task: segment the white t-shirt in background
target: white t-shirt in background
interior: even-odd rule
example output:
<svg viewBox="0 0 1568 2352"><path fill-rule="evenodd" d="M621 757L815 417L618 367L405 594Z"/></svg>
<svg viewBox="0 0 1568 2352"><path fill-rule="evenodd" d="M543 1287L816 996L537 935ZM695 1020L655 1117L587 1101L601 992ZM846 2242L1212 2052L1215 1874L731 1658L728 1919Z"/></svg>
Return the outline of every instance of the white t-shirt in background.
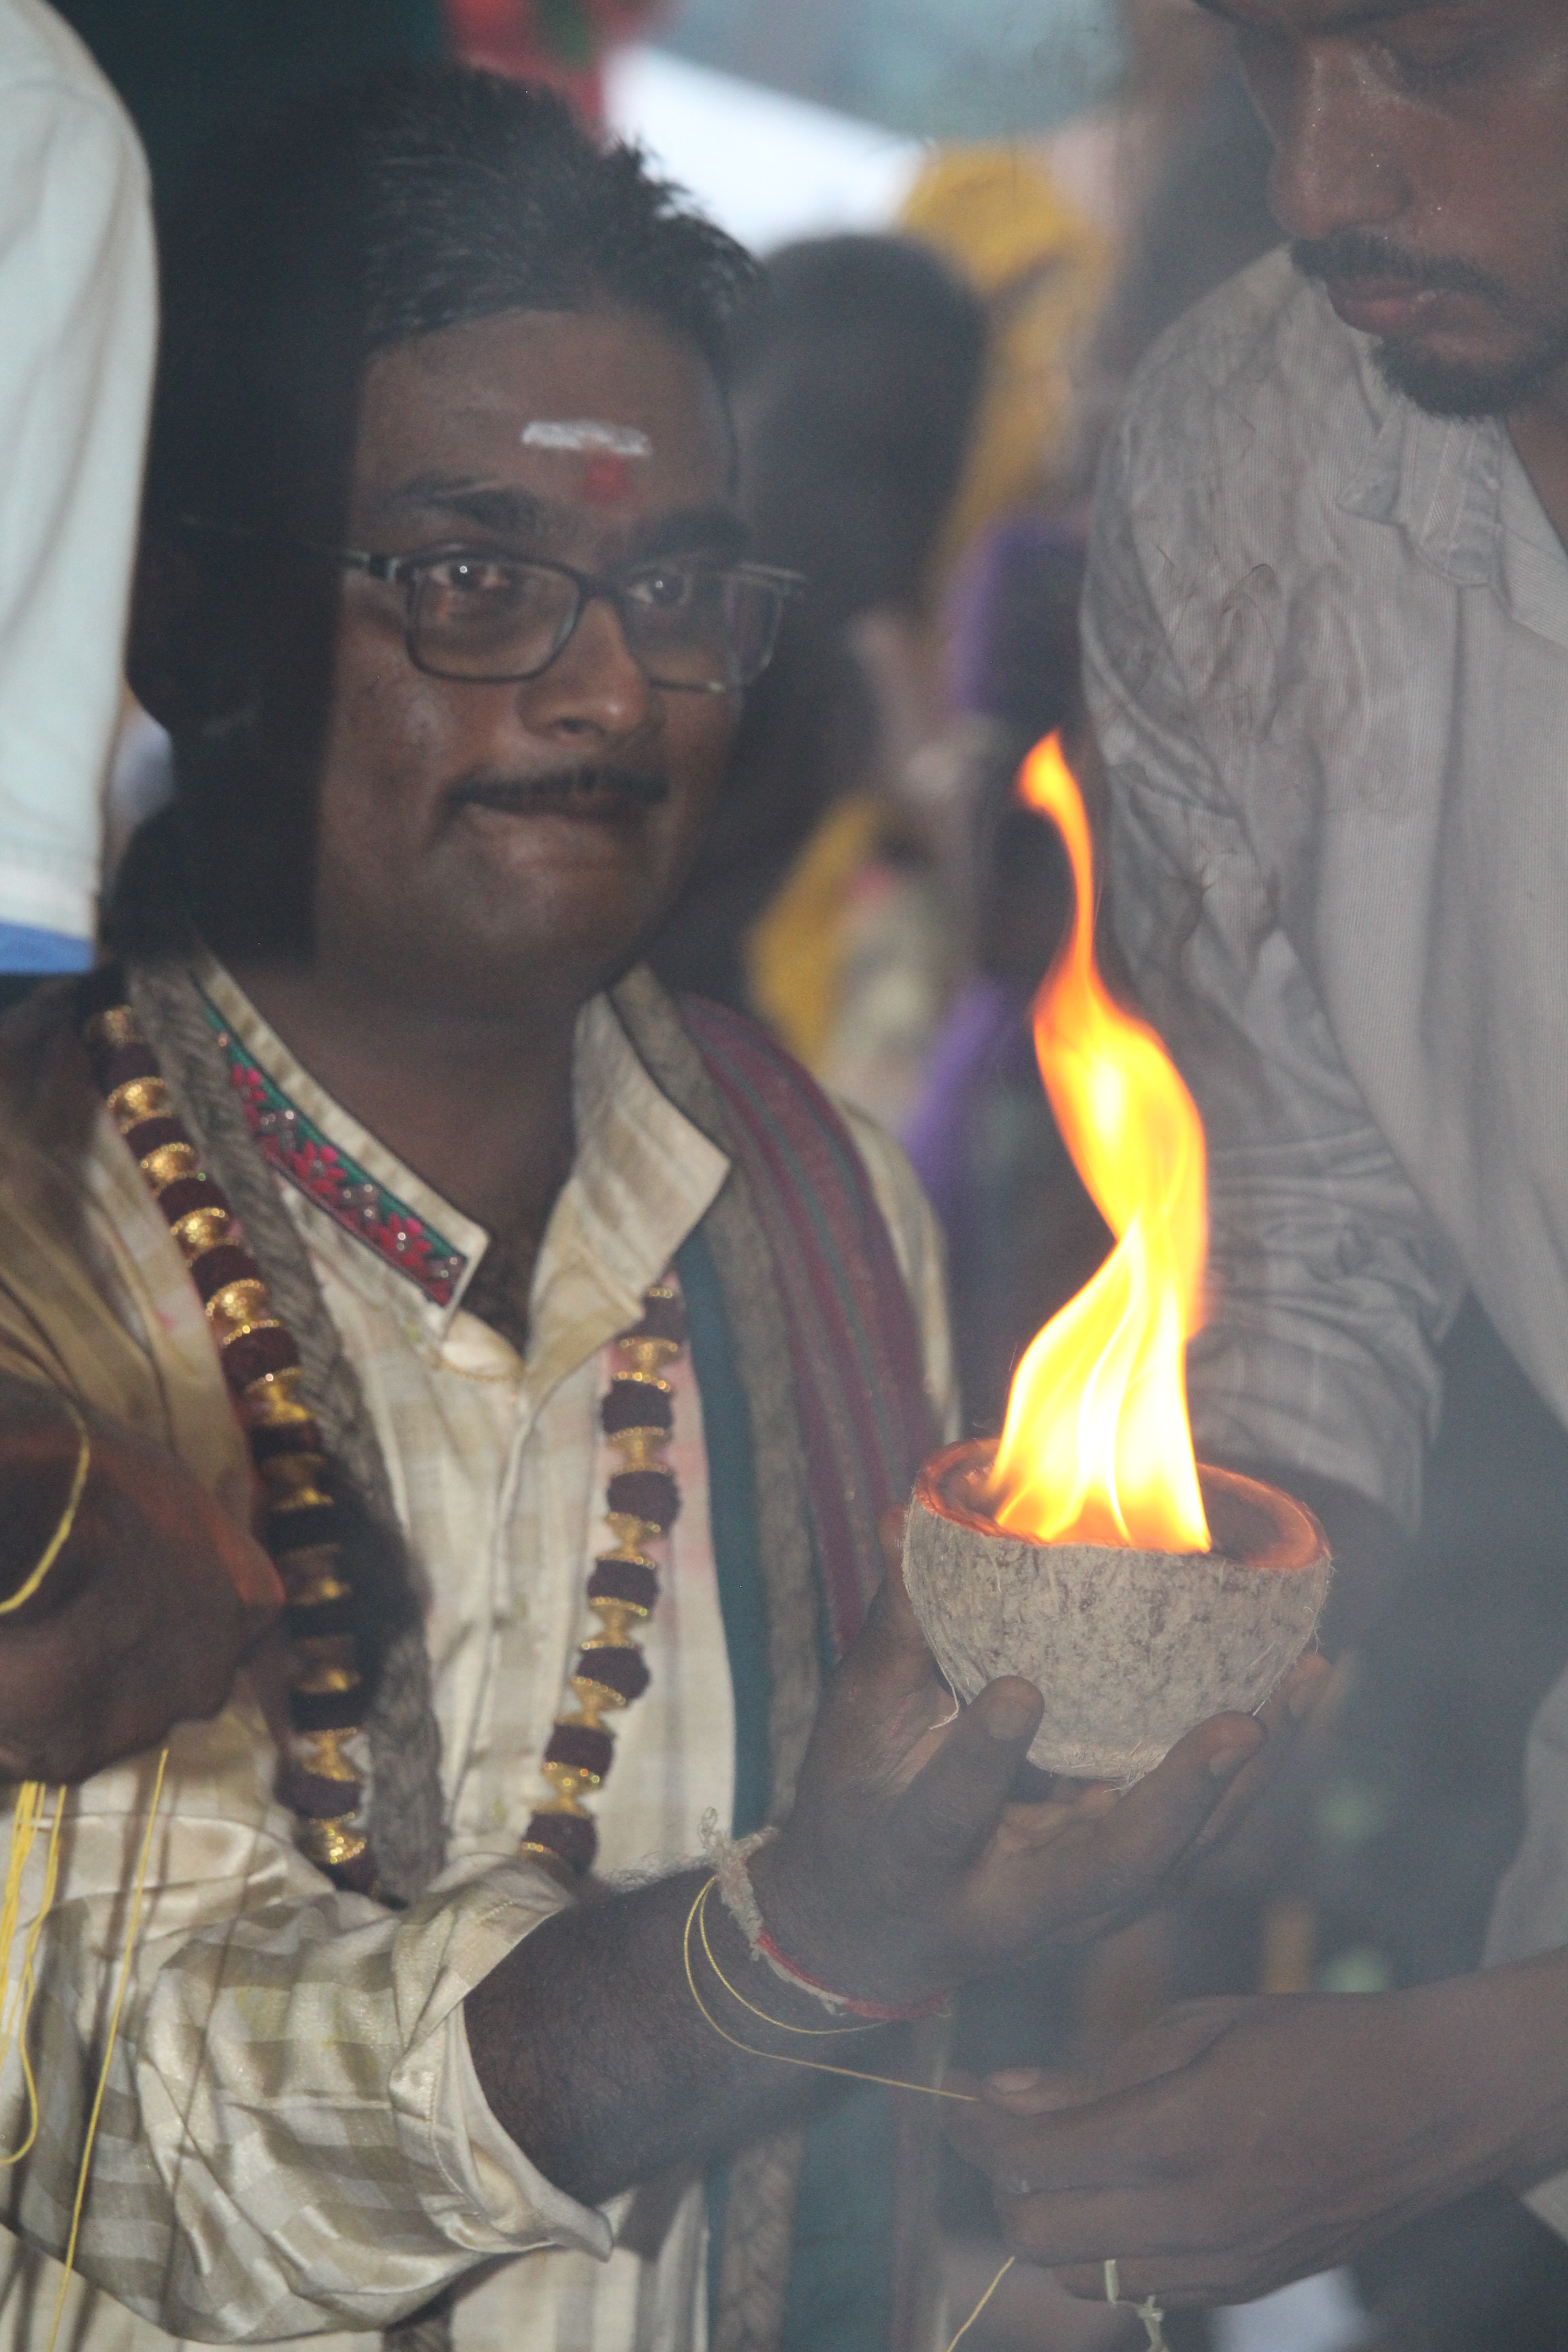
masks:
<svg viewBox="0 0 1568 2352"><path fill-rule="evenodd" d="M0 971L68 970L90 961L99 887L103 786L121 709L123 645L156 334L156 276L147 169L136 135L118 98L77 37L42 0L0 0Z"/></svg>

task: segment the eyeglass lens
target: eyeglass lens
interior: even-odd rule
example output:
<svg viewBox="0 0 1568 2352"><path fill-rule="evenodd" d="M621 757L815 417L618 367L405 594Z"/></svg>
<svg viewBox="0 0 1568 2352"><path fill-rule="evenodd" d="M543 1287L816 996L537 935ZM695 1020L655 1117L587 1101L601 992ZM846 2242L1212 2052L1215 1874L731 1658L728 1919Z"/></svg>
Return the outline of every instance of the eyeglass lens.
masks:
<svg viewBox="0 0 1568 2352"><path fill-rule="evenodd" d="M449 558L420 567L414 580L410 623L413 656L421 667L437 674L478 680L522 680L541 674L563 649L577 621L583 600L577 583L565 572L473 555ZM673 565L647 568L622 580L616 601L629 649L654 684L702 690L736 690L751 682L765 666L776 636L784 600L775 584L731 571Z"/></svg>

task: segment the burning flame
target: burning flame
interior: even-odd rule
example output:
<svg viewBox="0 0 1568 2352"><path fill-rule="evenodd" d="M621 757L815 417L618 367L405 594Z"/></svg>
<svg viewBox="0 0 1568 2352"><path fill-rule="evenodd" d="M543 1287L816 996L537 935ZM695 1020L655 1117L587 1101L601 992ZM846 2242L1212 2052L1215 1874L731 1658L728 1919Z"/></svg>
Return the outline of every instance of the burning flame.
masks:
<svg viewBox="0 0 1568 2352"><path fill-rule="evenodd" d="M1210 1549L1185 1402L1184 1347L1199 1323L1206 1242L1205 1143L1198 1110L1156 1035L1113 1002L1094 962L1094 857L1083 801L1054 735L1030 753L1019 779L1020 798L1057 824L1069 856L1076 890L1072 929L1037 995L1032 1015L1039 1068L1058 1126L1078 1171L1117 1240L1098 1273L1038 1333L1016 1370L994 1470L992 1510L1002 1528L1037 1539L1181 1551Z"/></svg>

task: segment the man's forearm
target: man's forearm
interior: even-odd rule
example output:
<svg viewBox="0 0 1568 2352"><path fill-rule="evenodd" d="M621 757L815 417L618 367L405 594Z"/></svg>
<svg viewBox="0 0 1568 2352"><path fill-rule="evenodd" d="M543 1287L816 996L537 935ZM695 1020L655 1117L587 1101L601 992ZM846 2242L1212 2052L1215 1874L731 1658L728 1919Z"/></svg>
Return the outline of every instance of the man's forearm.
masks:
<svg viewBox="0 0 1568 2352"><path fill-rule="evenodd" d="M476 2071L496 2119L552 2184L588 2204L670 2168L707 2163L806 2106L820 2078L792 2063L735 2049L704 2019L686 1977L685 1926L707 1873L690 1872L558 1914L533 1932L466 1999L464 2017ZM762 2051L839 2061L887 2072L884 2034L820 2043L769 2028L723 1990L693 1929L689 1943L692 1969L702 2000L724 2032ZM755 1964L714 1891L704 1906L705 1930L724 1979L768 2015L799 2028L832 2028L827 2010Z"/></svg>

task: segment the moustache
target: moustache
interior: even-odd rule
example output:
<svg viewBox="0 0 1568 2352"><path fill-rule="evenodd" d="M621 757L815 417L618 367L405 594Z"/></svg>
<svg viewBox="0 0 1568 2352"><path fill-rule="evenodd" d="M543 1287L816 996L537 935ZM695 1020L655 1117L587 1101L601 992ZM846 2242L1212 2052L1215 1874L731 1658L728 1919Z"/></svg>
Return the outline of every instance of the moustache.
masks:
<svg viewBox="0 0 1568 2352"><path fill-rule="evenodd" d="M448 794L448 806L454 813L465 806L486 807L521 815L534 810L571 808L574 804L618 803L626 808L647 809L663 804L670 795L668 777L654 772L629 771L601 764L588 763L523 777L479 772L463 779Z"/></svg>
<svg viewBox="0 0 1568 2352"><path fill-rule="evenodd" d="M1425 257L1412 252L1376 232L1345 228L1320 240L1294 239L1289 249L1296 268L1307 278L1347 287L1361 283L1410 287L1412 290L1479 296L1506 311L1513 308L1508 289L1480 268L1458 257Z"/></svg>

